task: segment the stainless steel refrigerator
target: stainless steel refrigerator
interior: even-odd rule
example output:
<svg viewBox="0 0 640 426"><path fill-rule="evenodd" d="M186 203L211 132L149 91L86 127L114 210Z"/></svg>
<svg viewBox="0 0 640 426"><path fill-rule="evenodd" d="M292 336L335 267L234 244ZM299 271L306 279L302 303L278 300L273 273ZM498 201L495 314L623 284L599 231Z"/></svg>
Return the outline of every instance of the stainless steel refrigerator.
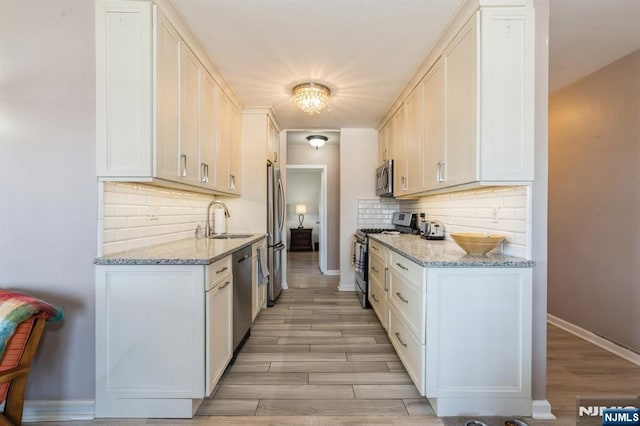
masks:
<svg viewBox="0 0 640 426"><path fill-rule="evenodd" d="M282 290L282 257L285 246L283 239L283 233L285 218L285 195L279 168L271 162L267 162L267 255L268 267L270 272L268 286L268 296L267 305L272 307Z"/></svg>

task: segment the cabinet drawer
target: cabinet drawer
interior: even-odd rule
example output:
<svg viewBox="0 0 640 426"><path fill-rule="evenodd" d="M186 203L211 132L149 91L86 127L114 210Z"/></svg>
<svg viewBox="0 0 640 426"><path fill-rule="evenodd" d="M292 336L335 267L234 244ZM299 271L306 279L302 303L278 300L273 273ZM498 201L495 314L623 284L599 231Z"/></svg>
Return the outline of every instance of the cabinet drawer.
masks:
<svg viewBox="0 0 640 426"><path fill-rule="evenodd" d="M389 303L396 307L397 312L406 322L410 330L421 343L425 343L425 305L426 281L411 281L405 275L399 274L396 268L389 271L388 296Z"/></svg>
<svg viewBox="0 0 640 426"><path fill-rule="evenodd" d="M388 310L385 293L381 285L375 280L369 280L369 286L368 299L381 324L385 330L387 329L388 317Z"/></svg>
<svg viewBox="0 0 640 426"><path fill-rule="evenodd" d="M420 282L424 279L425 273L426 268L410 260L405 257L394 252L389 251L389 267L391 270L395 270L400 274L406 276L410 281Z"/></svg>
<svg viewBox="0 0 640 426"><path fill-rule="evenodd" d="M425 396L425 345L420 343L409 330L405 322L398 314L394 306L389 306L389 320L388 329L389 337L398 355L421 395Z"/></svg>
<svg viewBox="0 0 640 426"><path fill-rule="evenodd" d="M369 256L369 280L374 279L381 284L384 289L386 287L385 278L385 268L384 263L379 257L371 255L373 256Z"/></svg>
<svg viewBox="0 0 640 426"><path fill-rule="evenodd" d="M209 265L207 269L207 290L208 290L216 286L221 280L225 279L228 275L232 273L232 260L230 255Z"/></svg>
<svg viewBox="0 0 640 426"><path fill-rule="evenodd" d="M371 255L376 256L384 263L386 248L381 244L377 242L370 239L369 240L368 244L369 252Z"/></svg>

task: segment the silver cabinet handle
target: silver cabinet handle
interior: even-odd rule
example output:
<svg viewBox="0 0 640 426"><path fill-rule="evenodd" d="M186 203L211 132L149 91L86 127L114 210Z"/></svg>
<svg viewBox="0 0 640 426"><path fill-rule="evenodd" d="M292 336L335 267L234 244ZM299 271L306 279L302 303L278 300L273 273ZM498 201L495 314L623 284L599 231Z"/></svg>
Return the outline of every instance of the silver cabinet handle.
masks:
<svg viewBox="0 0 640 426"><path fill-rule="evenodd" d="M225 267L224 267L221 269L215 272L217 273L215 274L219 274L224 272L229 269L228 268L226 265Z"/></svg>
<svg viewBox="0 0 640 426"><path fill-rule="evenodd" d="M274 162L277 163L278 161L278 155L277 151L274 151Z"/></svg>
<svg viewBox="0 0 640 426"><path fill-rule="evenodd" d="M206 183L209 181L208 176L208 165L205 163L201 163L201 180L200 178L201 183Z"/></svg>
<svg viewBox="0 0 640 426"><path fill-rule="evenodd" d="M400 333L399 332L395 332L396 339L400 342L400 344L404 346L405 347L407 347L407 344L403 342L400 336Z"/></svg>
<svg viewBox="0 0 640 426"><path fill-rule="evenodd" d="M180 176L185 177L187 176L187 155L185 154L181 154L180 156L180 160L181 166L180 164L181 169L180 172Z"/></svg>
<svg viewBox="0 0 640 426"><path fill-rule="evenodd" d="M408 268L399 263L396 263L397 266L402 269L406 271L408 271Z"/></svg>
<svg viewBox="0 0 640 426"><path fill-rule="evenodd" d="M372 245L371 248L376 251L379 251L379 248L375 246Z"/></svg>
<svg viewBox="0 0 640 426"><path fill-rule="evenodd" d="M443 161L438 161L437 166L437 171L436 176L437 182L444 182L445 180L442 171L443 166L445 166L445 162Z"/></svg>
<svg viewBox="0 0 640 426"><path fill-rule="evenodd" d="M408 300L402 297L401 293L399 292L397 292L395 293L398 298L403 301L403 302L408 304Z"/></svg>
<svg viewBox="0 0 640 426"><path fill-rule="evenodd" d="M376 303L379 303L379 301L376 297L375 294L371 293L373 294L371 295L373 299Z"/></svg>
<svg viewBox="0 0 640 426"><path fill-rule="evenodd" d="M375 271L373 272L379 273L379 271L373 266L371 266L372 271Z"/></svg>
<svg viewBox="0 0 640 426"><path fill-rule="evenodd" d="M225 284L219 287L219 290L221 290L225 288L230 285L230 281L226 281Z"/></svg>
<svg viewBox="0 0 640 426"><path fill-rule="evenodd" d="M384 280L384 285L383 287L384 291L388 291L387 280L387 274L388 268L385 267L384 273L385 271Z"/></svg>
<svg viewBox="0 0 640 426"><path fill-rule="evenodd" d="M235 175L231 174L230 176L229 174L229 189L231 190L235 190L236 188L236 179Z"/></svg>

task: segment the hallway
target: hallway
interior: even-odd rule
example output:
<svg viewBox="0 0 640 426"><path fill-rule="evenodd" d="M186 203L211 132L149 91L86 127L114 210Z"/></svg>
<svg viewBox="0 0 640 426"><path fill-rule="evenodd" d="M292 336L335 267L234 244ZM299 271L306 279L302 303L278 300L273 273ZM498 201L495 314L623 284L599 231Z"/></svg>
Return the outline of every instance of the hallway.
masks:
<svg viewBox="0 0 640 426"><path fill-rule="evenodd" d="M372 310L362 310L353 292L337 292L338 276L322 276L317 265L317 252L289 252L288 289L283 293L273 308L263 310L252 327L251 335L234 364L225 374L213 398L203 404L197 415L290 416L405 416L417 416L432 415L433 411L425 399L418 394ZM421 424L428 420L441 424L433 417L421 418Z"/></svg>

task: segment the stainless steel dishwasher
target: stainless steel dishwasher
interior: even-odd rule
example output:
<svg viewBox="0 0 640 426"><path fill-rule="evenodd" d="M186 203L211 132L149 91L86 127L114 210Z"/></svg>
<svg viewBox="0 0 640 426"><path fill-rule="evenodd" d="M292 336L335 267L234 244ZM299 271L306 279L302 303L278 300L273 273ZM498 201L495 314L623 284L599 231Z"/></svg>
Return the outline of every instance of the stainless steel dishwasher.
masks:
<svg viewBox="0 0 640 426"><path fill-rule="evenodd" d="M249 337L252 318L252 264L251 260L253 247L249 246L232 253L233 291L233 339L234 357L241 348L245 340Z"/></svg>

